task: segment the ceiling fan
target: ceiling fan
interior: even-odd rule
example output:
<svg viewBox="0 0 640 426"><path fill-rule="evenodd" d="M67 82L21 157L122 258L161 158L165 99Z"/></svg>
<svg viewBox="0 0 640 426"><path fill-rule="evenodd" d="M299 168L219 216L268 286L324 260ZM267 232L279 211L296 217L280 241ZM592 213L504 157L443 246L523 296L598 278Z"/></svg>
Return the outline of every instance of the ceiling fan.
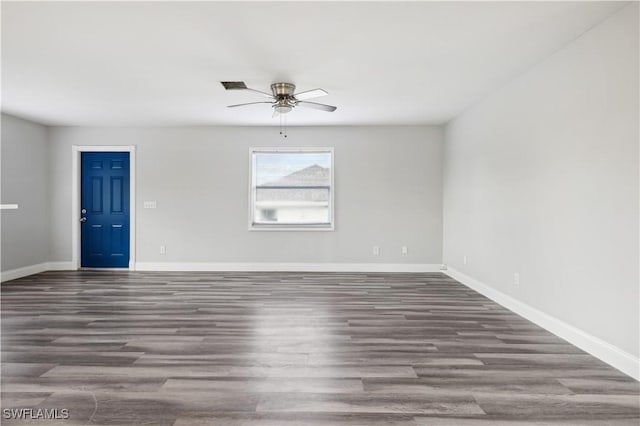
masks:
<svg viewBox="0 0 640 426"><path fill-rule="evenodd" d="M304 106L330 112L336 111L337 107L319 103L306 101L308 99L328 95L328 92L322 89L316 89L298 93L295 93L296 86L291 83L278 82L271 85L271 94L261 91L249 88L243 81L223 81L221 83L226 90L246 90L258 93L267 96L270 100L231 105L227 106L230 108L258 104L271 104L274 112L274 117L279 114L285 114L289 112L297 106Z"/></svg>

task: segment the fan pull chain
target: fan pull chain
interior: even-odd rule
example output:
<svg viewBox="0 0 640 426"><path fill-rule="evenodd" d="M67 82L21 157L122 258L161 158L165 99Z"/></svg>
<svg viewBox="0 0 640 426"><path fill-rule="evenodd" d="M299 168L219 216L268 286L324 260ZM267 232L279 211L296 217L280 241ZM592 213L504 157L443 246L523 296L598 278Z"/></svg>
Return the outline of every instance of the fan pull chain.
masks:
<svg viewBox="0 0 640 426"><path fill-rule="evenodd" d="M287 138L287 117L285 114L284 121L284 138Z"/></svg>
<svg viewBox="0 0 640 426"><path fill-rule="evenodd" d="M281 135L285 138L287 138L287 130L286 115L282 114L279 114L280 122L280 135ZM284 126L283 123L283 119L284 121ZM284 115L284 119L283 117Z"/></svg>

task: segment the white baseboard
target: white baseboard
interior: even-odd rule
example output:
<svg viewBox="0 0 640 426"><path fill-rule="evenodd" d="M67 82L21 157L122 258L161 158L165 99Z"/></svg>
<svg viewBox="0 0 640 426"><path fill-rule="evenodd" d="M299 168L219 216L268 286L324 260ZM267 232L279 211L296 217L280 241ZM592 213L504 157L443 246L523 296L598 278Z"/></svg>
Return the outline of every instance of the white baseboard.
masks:
<svg viewBox="0 0 640 426"><path fill-rule="evenodd" d="M4 282L43 272L54 270L74 270L72 262L44 262L42 263L0 272L0 282Z"/></svg>
<svg viewBox="0 0 640 426"><path fill-rule="evenodd" d="M441 264L409 264L369 263L201 263L179 262L136 262L135 271L239 271L262 272L273 271L296 272L440 272Z"/></svg>
<svg viewBox="0 0 640 426"><path fill-rule="evenodd" d="M16 279L35 274L46 271L48 263L44 262L39 264L33 265L28 266L0 272L0 282L10 281Z"/></svg>
<svg viewBox="0 0 640 426"><path fill-rule="evenodd" d="M497 290L490 286L449 267L445 272L449 276L512 311L585 351L635 379L640 381L640 359L625 351L603 340L539 310L513 298Z"/></svg>

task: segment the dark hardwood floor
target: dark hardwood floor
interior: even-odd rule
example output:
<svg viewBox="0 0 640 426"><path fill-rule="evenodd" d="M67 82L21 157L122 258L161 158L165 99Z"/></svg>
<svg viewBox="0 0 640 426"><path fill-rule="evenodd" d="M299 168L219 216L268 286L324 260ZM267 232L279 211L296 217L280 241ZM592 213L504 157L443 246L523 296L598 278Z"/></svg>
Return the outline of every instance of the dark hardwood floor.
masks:
<svg viewBox="0 0 640 426"><path fill-rule="evenodd" d="M640 425L639 383L441 273L421 274L274 273L159 273L82 271L78 272L49 272L2 284L2 424L217 425L362 425ZM69 420L6 420L6 408L57 409L68 409Z"/></svg>

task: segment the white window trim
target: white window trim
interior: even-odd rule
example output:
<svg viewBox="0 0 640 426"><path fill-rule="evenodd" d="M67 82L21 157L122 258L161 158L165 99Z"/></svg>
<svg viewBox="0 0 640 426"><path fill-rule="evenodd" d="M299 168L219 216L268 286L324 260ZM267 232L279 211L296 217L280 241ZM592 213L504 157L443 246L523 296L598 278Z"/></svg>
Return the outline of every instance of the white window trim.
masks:
<svg viewBox="0 0 640 426"><path fill-rule="evenodd" d="M335 188L334 147L251 147L249 151L248 207L248 231L334 231L335 229ZM283 224L277 225L255 224L253 220L255 211L254 202L255 181L256 177L254 173L255 165L255 160L254 153L268 153L331 153L331 184L329 202L330 225L289 225Z"/></svg>

